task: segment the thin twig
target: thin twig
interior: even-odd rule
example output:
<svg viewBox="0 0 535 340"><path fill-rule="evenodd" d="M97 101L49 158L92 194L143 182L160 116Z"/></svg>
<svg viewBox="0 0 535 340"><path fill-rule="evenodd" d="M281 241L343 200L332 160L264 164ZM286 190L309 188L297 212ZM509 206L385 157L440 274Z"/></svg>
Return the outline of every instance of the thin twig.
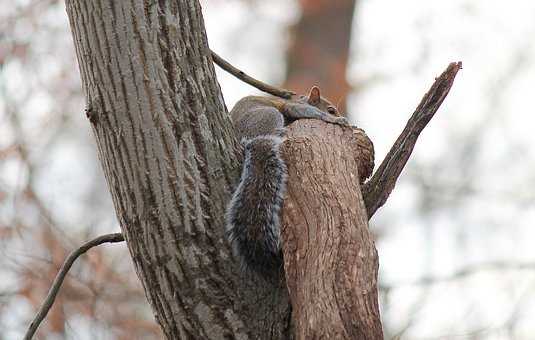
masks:
<svg viewBox="0 0 535 340"><path fill-rule="evenodd" d="M448 68L436 79L430 90L426 93L418 106L408 121L404 129L373 176L363 187L363 193L369 220L373 216L376 211L385 203L393 189L400 174L408 160L420 134L437 111L448 93L453 84L456 74L462 67L462 62L455 62L449 64Z"/></svg>
<svg viewBox="0 0 535 340"><path fill-rule="evenodd" d="M242 71L235 67L215 53L216 52L211 51L213 62L226 71L241 80L258 89L262 91L273 95L279 97L286 99L290 99L295 93L295 92L288 90L275 87L262 82L246 74Z"/></svg>
<svg viewBox="0 0 535 340"><path fill-rule="evenodd" d="M484 271L494 271L498 270L503 271L509 270L516 271L528 270L533 271L535 268L535 263L530 262L520 263L512 263L501 261L495 261L497 262L482 263L468 266L448 275L436 277L434 276L425 276L413 281L408 281L391 284L382 284L380 288L383 290L388 290L410 286L426 286L454 281L466 278L477 273Z"/></svg>
<svg viewBox="0 0 535 340"><path fill-rule="evenodd" d="M75 260L81 255L83 254L93 247L97 246L104 243L115 243L124 241L124 236L120 233L113 233L100 236L83 244L83 245L71 252L63 264L59 272L55 278L51 287L45 299L38 312L31 323L25 335L24 340L31 340L38 327L47 314L54 302L58 292L67 274Z"/></svg>

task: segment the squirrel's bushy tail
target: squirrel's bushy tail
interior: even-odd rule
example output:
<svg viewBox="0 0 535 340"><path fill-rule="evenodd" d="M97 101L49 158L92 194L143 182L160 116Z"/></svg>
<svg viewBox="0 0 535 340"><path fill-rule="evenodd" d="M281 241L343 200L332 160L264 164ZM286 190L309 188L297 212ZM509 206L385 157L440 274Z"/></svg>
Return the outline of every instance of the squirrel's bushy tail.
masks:
<svg viewBox="0 0 535 340"><path fill-rule="evenodd" d="M227 211L227 234L234 250L241 259L244 267L266 276L281 268L282 264L282 258L280 246L280 214L285 193L287 172L286 167L279 154L279 147L282 141L280 137L266 135L243 141L245 154L242 174Z"/></svg>

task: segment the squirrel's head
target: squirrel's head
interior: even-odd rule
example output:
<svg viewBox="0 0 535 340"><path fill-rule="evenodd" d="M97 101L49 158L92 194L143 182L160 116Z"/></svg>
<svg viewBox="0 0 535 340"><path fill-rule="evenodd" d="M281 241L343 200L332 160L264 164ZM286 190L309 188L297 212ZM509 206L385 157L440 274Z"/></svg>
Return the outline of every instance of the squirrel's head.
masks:
<svg viewBox="0 0 535 340"><path fill-rule="evenodd" d="M332 115L341 116L336 106L331 103L331 102L324 98L320 94L320 90L318 86L313 86L310 90L307 96L303 95L299 96L298 101L302 103L306 103L316 107L322 111L327 112Z"/></svg>

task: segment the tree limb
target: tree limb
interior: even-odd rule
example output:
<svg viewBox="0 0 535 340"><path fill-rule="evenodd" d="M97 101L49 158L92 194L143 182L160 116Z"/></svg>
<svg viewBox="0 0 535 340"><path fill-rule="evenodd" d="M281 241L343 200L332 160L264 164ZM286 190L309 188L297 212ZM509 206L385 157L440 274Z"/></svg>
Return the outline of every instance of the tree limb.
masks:
<svg viewBox="0 0 535 340"><path fill-rule="evenodd" d="M292 315L295 339L317 340L322 339L339 340L344 339L377 340L383 339L377 291L378 256L370 229L360 187L361 169L367 169L371 160L370 156L372 145L369 140L356 133L352 128L339 126L312 119L302 119L290 124L287 129L286 139L281 148L281 153L288 169L288 177L282 219L281 236L286 284L292 305Z"/></svg>
<svg viewBox="0 0 535 340"><path fill-rule="evenodd" d="M420 134L437 111L448 93L453 84L456 74L462 67L462 62L454 62L449 64L448 68L436 79L430 90L426 93L418 106L408 121L404 129L373 176L363 187L363 193L369 220L373 216L376 211L385 203L393 189L399 176L410 156L417 140Z"/></svg>
<svg viewBox="0 0 535 340"><path fill-rule="evenodd" d="M93 247L97 246L104 243L115 243L124 241L124 236L120 233L113 233L100 236L83 244L83 245L70 253L54 280L52 285L45 299L38 312L32 321L25 335L24 340L31 340L34 334L52 306L59 290L68 272L77 258Z"/></svg>
<svg viewBox="0 0 535 340"><path fill-rule="evenodd" d="M291 328L289 324L290 303L285 285L278 282L254 282L253 278L244 278L225 236L225 213L227 204L240 175L239 157L235 152L238 141L224 104L205 30L199 0L154 1L68 0L66 4L87 105L95 116L91 125L105 176L124 237L128 240L130 254L155 318L167 339L291 339Z"/></svg>
<svg viewBox="0 0 535 340"><path fill-rule="evenodd" d="M242 71L235 67L215 53L216 52L211 51L213 62L227 72L233 75L239 79L260 90L278 97L289 99L295 94L295 92L288 90L275 87L262 82L246 74Z"/></svg>

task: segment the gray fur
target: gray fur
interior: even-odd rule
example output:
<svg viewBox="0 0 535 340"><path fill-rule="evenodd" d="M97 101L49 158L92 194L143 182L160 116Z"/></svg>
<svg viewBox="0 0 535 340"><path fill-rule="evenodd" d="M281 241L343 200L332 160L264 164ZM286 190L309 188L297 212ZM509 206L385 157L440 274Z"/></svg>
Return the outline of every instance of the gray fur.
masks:
<svg viewBox="0 0 535 340"><path fill-rule="evenodd" d="M274 107L266 105L264 102L258 101L257 102L256 97L245 97L237 103L231 111L231 115L235 130L239 139L247 138L248 139L264 135L272 135L275 131L283 128L285 124L284 116Z"/></svg>
<svg viewBox="0 0 535 340"><path fill-rule="evenodd" d="M271 135L259 136L249 140L245 139L242 142L245 148L245 159L240 182L234 193L227 211L227 234L235 252L240 258L244 267L268 276L281 267L282 261L280 246L280 213L282 208L286 185L287 174L285 165L279 154L279 148L282 138Z"/></svg>
<svg viewBox="0 0 535 340"><path fill-rule="evenodd" d="M286 186L287 171L286 166L279 153L279 147L282 141L281 137L284 133L284 126L297 119L306 118L316 118L334 124L347 125L345 118L333 116L308 103L306 96L300 101L274 99L250 96L239 100L230 113L237 135L241 140L245 150L244 163L240 181L227 208L226 220L227 224L227 234L235 252L241 260L244 267L261 274L266 278L273 277L282 266L280 231L280 218Z"/></svg>

